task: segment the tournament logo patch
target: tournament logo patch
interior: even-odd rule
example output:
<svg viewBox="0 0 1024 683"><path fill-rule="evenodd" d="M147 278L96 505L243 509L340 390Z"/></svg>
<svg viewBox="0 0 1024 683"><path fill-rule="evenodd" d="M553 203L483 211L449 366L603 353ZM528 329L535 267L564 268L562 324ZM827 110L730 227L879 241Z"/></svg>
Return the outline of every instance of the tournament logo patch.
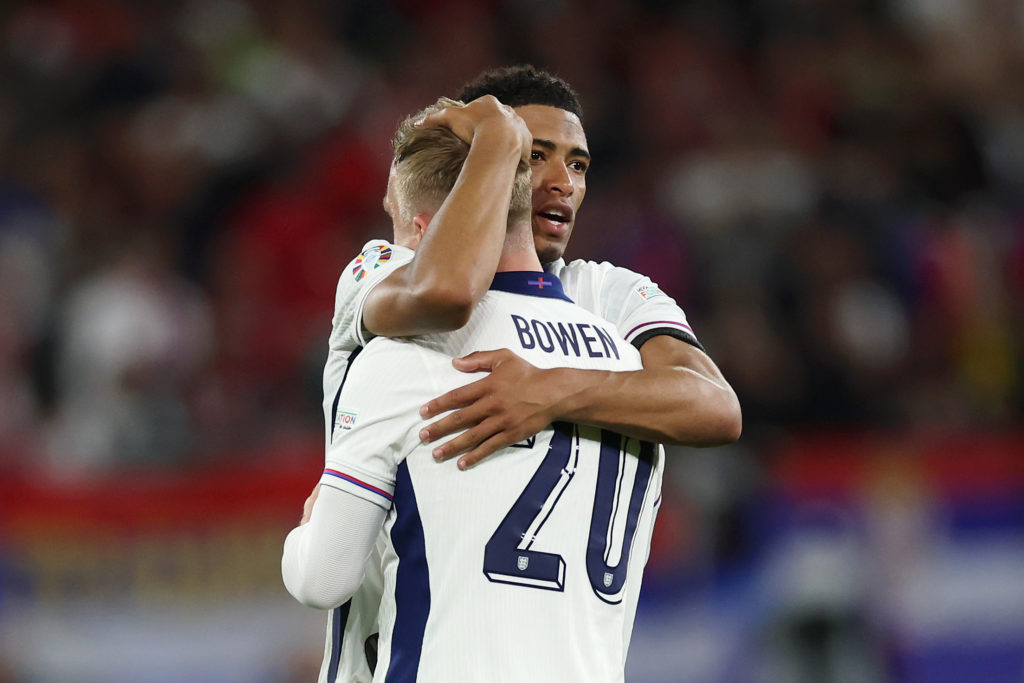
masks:
<svg viewBox="0 0 1024 683"><path fill-rule="evenodd" d="M334 427L334 431L337 431L339 427L344 430L349 430L355 425L356 419L356 413L342 411L338 411L335 417Z"/></svg>
<svg viewBox="0 0 1024 683"><path fill-rule="evenodd" d="M660 296L668 296L655 285L645 285L638 288L636 291L643 299L648 300Z"/></svg>
<svg viewBox="0 0 1024 683"><path fill-rule="evenodd" d="M353 266L352 271L355 281L359 281L365 277L368 272L389 261L392 255L392 249L387 246L376 246L362 252L357 258Z"/></svg>

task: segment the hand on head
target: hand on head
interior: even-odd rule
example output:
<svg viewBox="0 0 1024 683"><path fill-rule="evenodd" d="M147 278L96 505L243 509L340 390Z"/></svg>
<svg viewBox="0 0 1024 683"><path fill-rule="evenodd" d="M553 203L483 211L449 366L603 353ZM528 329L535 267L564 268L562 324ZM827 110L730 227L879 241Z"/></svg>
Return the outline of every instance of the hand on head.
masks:
<svg viewBox="0 0 1024 683"><path fill-rule="evenodd" d="M501 103L492 95L484 95L464 105L455 103L429 114L414 124L418 127L435 125L447 127L467 144L472 144L477 132L486 127L498 127L519 136L523 160L529 160L532 146L532 134L524 121L512 108Z"/></svg>

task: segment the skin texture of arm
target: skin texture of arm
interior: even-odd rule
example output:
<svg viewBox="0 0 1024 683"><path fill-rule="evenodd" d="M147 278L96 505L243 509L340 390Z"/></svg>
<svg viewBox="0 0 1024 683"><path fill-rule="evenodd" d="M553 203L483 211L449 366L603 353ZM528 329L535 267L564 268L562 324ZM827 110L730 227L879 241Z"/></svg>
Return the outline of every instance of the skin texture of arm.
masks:
<svg viewBox="0 0 1024 683"><path fill-rule="evenodd" d="M445 460L465 452L459 463L460 468L470 467L497 450L531 436L556 419L597 425L633 437L666 444L693 446L716 446L738 440L743 422L738 399L713 361L696 347L664 334L648 340L640 349L644 369L631 372L613 372L562 368L538 369L506 349L476 353L453 362L456 368L465 372L488 371L488 376L430 401L420 411L426 420L452 409L452 413L424 428L419 437L429 443L466 428L466 432L434 449L434 458Z"/></svg>
<svg viewBox="0 0 1024 683"><path fill-rule="evenodd" d="M363 313L363 324L373 334L393 337L452 330L464 325L476 304L488 289L498 264L504 241L514 177L520 160L528 159L533 139L523 121L510 109L488 95L461 108L450 107L426 117L421 125L444 125L470 144L469 153L454 188L431 219L418 244L405 244L418 251L412 262L387 277L368 294Z"/></svg>

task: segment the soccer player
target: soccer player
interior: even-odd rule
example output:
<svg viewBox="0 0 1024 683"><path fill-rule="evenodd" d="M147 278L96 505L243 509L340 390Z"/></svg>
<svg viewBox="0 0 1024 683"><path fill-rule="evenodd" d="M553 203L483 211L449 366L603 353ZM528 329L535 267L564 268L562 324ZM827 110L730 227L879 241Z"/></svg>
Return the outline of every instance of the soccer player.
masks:
<svg viewBox="0 0 1024 683"><path fill-rule="evenodd" d="M376 239L366 244L361 254L344 269L339 279L329 351L323 379L326 446L329 450L335 432L341 432L353 418L337 406L350 363L373 336L363 321L364 305L372 312L389 312L404 325L400 333L407 335L461 328L492 281L505 242L510 201L530 203L529 161L533 137L522 119L492 96L482 96L463 106L435 107L420 125L448 127L470 146L452 189L433 215L411 213L385 199L385 208L396 223L394 243ZM372 680L376 656L377 615L383 586L378 552L367 564L363 583L349 601L329 613L321 681L363 683ZM316 488L304 507L304 521L317 492ZM385 276L390 286L376 288ZM396 181L394 164L388 186ZM410 224L416 229L397 229L400 220L407 228ZM445 254L463 254L460 258L448 259Z"/></svg>
<svg viewBox="0 0 1024 683"><path fill-rule="evenodd" d="M426 216L405 216L417 229L395 232L395 243L372 239L342 272L337 286L335 310L324 377L324 410L328 445L334 428L335 401L351 357L375 335L402 336L452 330L462 326L491 283L504 242L510 201L517 180L521 192L532 147L532 136L524 121L492 96L484 95L464 105L436 107L416 125L446 126L470 146L464 163L460 166L454 187L426 225ZM442 97L439 103L457 104ZM392 211L385 197L385 210ZM378 286L386 276L387 286ZM415 249L420 257L413 259Z"/></svg>
<svg viewBox="0 0 1024 683"><path fill-rule="evenodd" d="M463 372L491 371L486 378L426 403L423 416L431 418L450 410L456 411L423 429L424 440L433 442L460 430L465 432L436 448L435 456L442 460L463 453L459 467L468 467L496 450L527 437L556 419L599 425L631 436L673 445L710 446L735 441L741 430L741 412L736 396L711 358L705 353L680 307L649 278L610 264L577 260L567 263L562 258L586 191L586 176L590 160L578 96L565 81L528 65L489 70L463 87L458 97L467 102L488 94L514 109L532 133L533 235L544 270L560 278L570 299L614 324L624 338L640 350L644 368L635 372L611 374L579 369L539 369L504 349L477 353L455 362ZM412 268L444 268L476 259L493 235L465 229L446 251L420 248L409 269L397 277L378 272L379 283L363 292L351 318L358 321L367 335L403 336L416 333L433 323L432 330L455 329L432 314L409 315L399 303L432 288L412 275ZM448 297L464 318L473 305L468 286L437 288L436 301Z"/></svg>
<svg viewBox="0 0 1024 683"><path fill-rule="evenodd" d="M382 542L383 598L380 608L380 653L374 680L621 681L635 608L660 493L663 455L659 446L598 428L558 421L460 476L452 463L436 463L420 436L422 402L437 392L464 384L469 377L452 367L452 358L489 348L509 347L539 368L571 367L608 372L638 370L641 356L608 323L568 301L557 277L542 272L532 240L528 193L513 192L506 235L492 285L460 330L405 339L374 338L350 364L336 400L336 411L347 417L337 420L318 494L308 501L308 521L290 532L281 565L288 590L306 604L327 609L344 603L359 587L366 559L379 538ZM396 137L396 156L385 202L395 222L396 238L422 231L453 185L459 168L441 158L464 159L468 145L444 126L415 127L407 119Z"/></svg>
<svg viewBox="0 0 1024 683"><path fill-rule="evenodd" d="M495 103L481 96L491 95L512 106L526 124L533 185L532 225L538 253L544 268L560 278L569 298L615 325L621 335L641 351L643 369L612 374L592 369L535 367L525 358L504 349L481 351L454 362L465 372L490 371L484 378L425 403L423 417L432 418L454 408L452 413L422 430L424 441L435 441L464 428L465 432L434 450L440 460L465 452L458 465L466 468L499 448L522 441L557 419L606 427L627 435L663 443L702 446L725 443L738 438L742 420L736 396L697 340L682 310L649 279L624 268L578 260L567 263L561 259L586 191L586 173L590 160L578 97L564 80L525 65L489 71L463 87L459 97L473 101L465 108L448 108L427 116L423 125L445 125L474 145L456 186L417 245L402 245L372 240L341 275L324 384L324 407L329 436L336 422L348 419L334 409L349 355L376 335L400 336L455 329L465 321L490 282L505 227L497 188L507 181L509 158L493 152L508 147L493 144L501 119L482 116ZM338 680L370 680L363 646L374 631L376 570L370 562L364 589L329 618L327 647L333 669L348 673Z"/></svg>

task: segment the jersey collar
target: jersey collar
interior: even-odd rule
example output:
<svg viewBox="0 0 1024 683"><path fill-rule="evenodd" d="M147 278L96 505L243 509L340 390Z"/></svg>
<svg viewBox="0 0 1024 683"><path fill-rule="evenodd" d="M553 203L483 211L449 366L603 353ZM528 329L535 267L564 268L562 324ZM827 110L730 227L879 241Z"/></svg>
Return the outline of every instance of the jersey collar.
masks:
<svg viewBox="0 0 1024 683"><path fill-rule="evenodd" d="M551 274L538 271L507 271L496 273L490 289L524 295L560 299L571 302L564 292L561 282L557 277Z"/></svg>

